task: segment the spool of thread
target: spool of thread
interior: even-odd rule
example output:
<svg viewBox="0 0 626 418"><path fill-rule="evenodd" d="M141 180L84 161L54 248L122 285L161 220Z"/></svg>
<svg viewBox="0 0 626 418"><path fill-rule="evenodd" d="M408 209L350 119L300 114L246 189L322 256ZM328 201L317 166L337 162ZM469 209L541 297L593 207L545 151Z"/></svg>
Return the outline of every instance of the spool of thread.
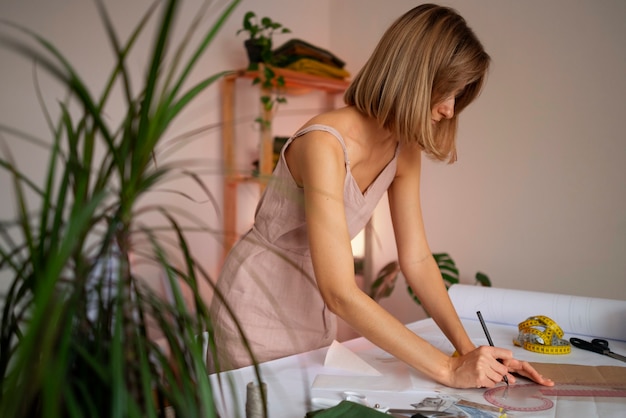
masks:
<svg viewBox="0 0 626 418"><path fill-rule="evenodd" d="M260 385L256 382L249 382L247 385L246 410L246 418L265 418L266 416L264 409L264 405L268 402L264 402L263 399L267 400L267 385L262 381Z"/></svg>

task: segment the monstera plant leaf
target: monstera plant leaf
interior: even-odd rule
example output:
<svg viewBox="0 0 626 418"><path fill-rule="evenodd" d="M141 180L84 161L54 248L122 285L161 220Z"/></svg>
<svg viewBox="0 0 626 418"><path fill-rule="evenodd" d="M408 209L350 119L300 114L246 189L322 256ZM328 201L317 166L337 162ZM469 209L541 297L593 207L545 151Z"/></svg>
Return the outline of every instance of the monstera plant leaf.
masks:
<svg viewBox="0 0 626 418"><path fill-rule="evenodd" d="M370 289L369 296L376 301L389 296L393 292L400 270L399 264L396 260L389 263L380 270Z"/></svg>
<svg viewBox="0 0 626 418"><path fill-rule="evenodd" d="M378 302L382 299L390 296L394 289L400 273L399 262L393 261L383 267L378 273L376 278L370 287L369 296L373 299ZM441 273L445 285L447 289L460 282L458 269L455 262L448 253L433 253L434 258ZM491 282L488 276L481 272L477 272L475 276L475 284L488 287L491 287ZM412 299L421 306L422 302L407 284L407 290ZM358 273L363 271L363 260L359 259L355 261L355 271Z"/></svg>

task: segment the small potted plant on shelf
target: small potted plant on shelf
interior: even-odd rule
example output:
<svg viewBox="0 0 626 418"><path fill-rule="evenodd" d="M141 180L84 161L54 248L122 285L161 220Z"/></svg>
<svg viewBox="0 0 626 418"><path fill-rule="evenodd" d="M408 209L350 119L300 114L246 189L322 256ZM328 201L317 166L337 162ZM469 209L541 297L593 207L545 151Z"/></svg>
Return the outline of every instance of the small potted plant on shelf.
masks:
<svg viewBox="0 0 626 418"><path fill-rule="evenodd" d="M281 34L290 33L291 31L280 23L274 21L268 17L258 18L254 12L248 11L245 15L243 21L243 27L237 31L237 35L246 31L249 35L248 39L244 42L245 47L248 54L249 64L248 70L257 70L259 63L265 63L270 65L275 64L272 52L273 42L273 35L277 32Z"/></svg>
<svg viewBox="0 0 626 418"><path fill-rule="evenodd" d="M242 28L237 31L237 35L243 32L247 32L249 36L244 43L248 56L248 71L259 71L258 76L253 79L253 84L258 84L267 94L261 94L260 100L265 113L254 120L264 128L269 128L271 121L271 113L279 103L286 103L286 99L282 93L285 83L283 76L278 74L273 68L280 64L273 55L273 37L275 33L283 34L292 32L287 28L268 17L258 18L254 12L248 11L244 16Z"/></svg>

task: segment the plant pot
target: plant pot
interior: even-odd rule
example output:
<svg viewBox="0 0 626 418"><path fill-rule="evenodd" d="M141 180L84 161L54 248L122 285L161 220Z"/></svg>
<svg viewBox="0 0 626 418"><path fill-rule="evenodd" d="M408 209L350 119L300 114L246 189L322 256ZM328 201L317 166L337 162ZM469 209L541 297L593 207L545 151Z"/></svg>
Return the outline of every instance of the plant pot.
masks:
<svg viewBox="0 0 626 418"><path fill-rule="evenodd" d="M263 62L263 53L264 45L256 40L254 39L249 39L244 42L248 58L249 64L249 69L257 69L259 63Z"/></svg>

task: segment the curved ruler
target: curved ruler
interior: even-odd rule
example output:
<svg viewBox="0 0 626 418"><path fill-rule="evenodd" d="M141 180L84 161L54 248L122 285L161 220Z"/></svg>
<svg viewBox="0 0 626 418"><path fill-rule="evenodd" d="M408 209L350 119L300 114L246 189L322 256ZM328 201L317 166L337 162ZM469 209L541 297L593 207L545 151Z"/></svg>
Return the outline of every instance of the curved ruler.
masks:
<svg viewBox="0 0 626 418"><path fill-rule="evenodd" d="M568 354L571 352L571 346L568 340L563 339L564 333L557 323L547 316L532 316L518 324L519 333L517 338L512 341L515 345L520 346L529 351L545 354L551 354L555 355Z"/></svg>
<svg viewBox="0 0 626 418"><path fill-rule="evenodd" d="M486 401L507 411L536 412L551 409L554 405L553 401L544 397L539 389L539 385L535 384L520 384L518 385L512 385L508 388L505 386L498 386L486 390L483 395Z"/></svg>
<svg viewBox="0 0 626 418"><path fill-rule="evenodd" d="M603 386L564 384L558 384L552 387L547 387L532 383L530 384L521 384L511 385L507 391L507 386L499 386L492 388L486 390L483 395L486 401L507 411L514 411L533 412L545 410L552 408L554 404L552 400L546 398L546 396L593 397L626 397L626 389L622 388L615 388Z"/></svg>

